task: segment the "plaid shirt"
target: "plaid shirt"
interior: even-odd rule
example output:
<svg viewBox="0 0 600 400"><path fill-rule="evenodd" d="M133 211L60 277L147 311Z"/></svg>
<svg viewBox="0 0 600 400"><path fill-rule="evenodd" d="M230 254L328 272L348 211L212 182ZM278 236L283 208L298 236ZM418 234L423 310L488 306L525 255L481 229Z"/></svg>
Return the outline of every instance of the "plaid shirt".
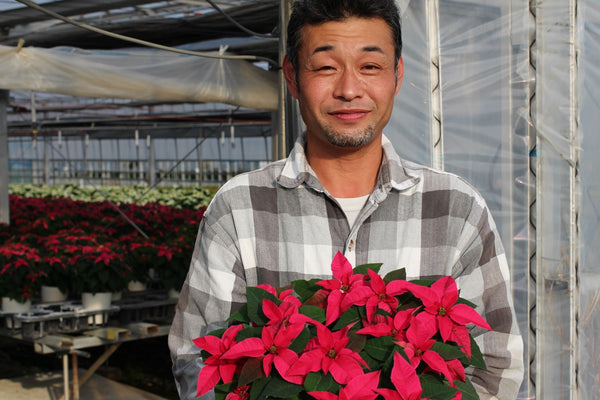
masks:
<svg viewBox="0 0 600 400"><path fill-rule="evenodd" d="M510 296L509 268L495 225L483 199L469 184L455 175L434 170L400 159L389 140L383 136L384 153L377 184L352 227L334 198L325 190L305 158L305 138L301 136L288 158L269 164L266 168L236 176L221 188L208 208L201 223L188 277L183 286L169 338L174 374L182 399L195 398L197 376L203 364L191 340L220 327L231 312L245 302L245 287L268 283L278 288L298 279L329 278L331 262L336 252L342 251L354 266L366 263L383 263L381 274L405 266L408 279L454 276L461 290L461 296L473 302L493 329L491 333L478 328L471 330L484 355L488 369L467 371L482 398L515 399L523 376L523 347Z"/></svg>

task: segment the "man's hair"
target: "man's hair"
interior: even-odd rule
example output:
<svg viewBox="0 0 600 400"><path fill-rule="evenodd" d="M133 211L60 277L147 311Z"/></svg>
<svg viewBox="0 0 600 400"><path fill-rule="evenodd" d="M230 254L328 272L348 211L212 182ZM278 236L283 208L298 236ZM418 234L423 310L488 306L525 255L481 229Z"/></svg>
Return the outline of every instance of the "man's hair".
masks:
<svg viewBox="0 0 600 400"><path fill-rule="evenodd" d="M298 52L302 45L301 40L301 30L306 25L317 25L332 21L343 21L351 17L370 18L382 18L390 28L395 45L395 59L397 64L400 57L402 48L401 28L399 12L394 0L295 0L292 6L292 11L287 30L287 55L295 70L298 71Z"/></svg>

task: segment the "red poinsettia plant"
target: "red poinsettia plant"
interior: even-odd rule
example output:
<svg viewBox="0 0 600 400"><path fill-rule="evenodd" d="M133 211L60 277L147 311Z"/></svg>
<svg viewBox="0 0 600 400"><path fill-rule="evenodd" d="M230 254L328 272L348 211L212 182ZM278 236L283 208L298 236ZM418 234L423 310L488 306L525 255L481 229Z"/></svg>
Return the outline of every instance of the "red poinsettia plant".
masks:
<svg viewBox="0 0 600 400"><path fill-rule="evenodd" d="M407 281L404 269L394 270L383 278L378 274L381 264L366 264L354 268L342 254L338 252L332 263L333 279L296 280L288 287L277 289L268 285L247 288L247 303L229 319L230 326L194 340L195 345L201 349L205 365L199 374L197 396L202 395L214 389L217 400L255 400L269 398L339 400L359 399L363 400L478 399L478 395L465 373L465 367L486 368L479 348L469 333L468 326L472 324L487 329L491 328L474 309L475 305L459 297L459 291L453 278L445 277L435 281Z"/></svg>

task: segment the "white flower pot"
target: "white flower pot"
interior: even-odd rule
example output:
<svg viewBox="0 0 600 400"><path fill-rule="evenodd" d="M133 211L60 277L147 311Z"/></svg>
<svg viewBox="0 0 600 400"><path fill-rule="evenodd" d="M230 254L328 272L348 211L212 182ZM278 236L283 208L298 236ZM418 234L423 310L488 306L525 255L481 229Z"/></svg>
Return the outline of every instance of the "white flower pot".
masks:
<svg viewBox="0 0 600 400"><path fill-rule="evenodd" d="M58 287L42 285L41 290L41 301L45 303L52 302L61 302L67 300L67 293L62 292Z"/></svg>
<svg viewBox="0 0 600 400"><path fill-rule="evenodd" d="M84 310L89 311L102 310L106 310L110 308L112 300L112 292L100 292L95 294L84 292L81 296ZM104 323L104 317L106 313L100 313L90 316L88 320L90 324L100 325Z"/></svg>
<svg viewBox="0 0 600 400"><path fill-rule="evenodd" d="M31 300L27 300L25 303L21 303L13 299L6 297L2 297L1 305L3 312L12 314L29 312L31 308ZM7 328L11 329L14 328L21 328L21 321L14 321L13 318L8 316L6 319ZM13 322L15 323L13 327Z"/></svg>
<svg viewBox="0 0 600 400"><path fill-rule="evenodd" d="M141 291L143 291L147 289L147 287L146 283L139 281L129 281L128 284L128 290L132 292Z"/></svg>

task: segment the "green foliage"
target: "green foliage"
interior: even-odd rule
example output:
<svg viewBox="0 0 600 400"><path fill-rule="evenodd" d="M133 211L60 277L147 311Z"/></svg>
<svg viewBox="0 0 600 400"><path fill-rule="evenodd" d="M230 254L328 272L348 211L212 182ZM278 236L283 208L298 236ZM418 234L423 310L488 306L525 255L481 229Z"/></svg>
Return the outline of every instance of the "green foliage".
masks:
<svg viewBox="0 0 600 400"><path fill-rule="evenodd" d="M53 198L64 197L84 202L109 201L116 204L133 203L140 205L155 203L177 208L197 209L208 205L218 188L214 186L183 186L179 185L151 188L145 185L140 185L117 187L84 187L74 184L66 184L50 186L27 184L10 184L9 193L23 197L38 198Z"/></svg>

